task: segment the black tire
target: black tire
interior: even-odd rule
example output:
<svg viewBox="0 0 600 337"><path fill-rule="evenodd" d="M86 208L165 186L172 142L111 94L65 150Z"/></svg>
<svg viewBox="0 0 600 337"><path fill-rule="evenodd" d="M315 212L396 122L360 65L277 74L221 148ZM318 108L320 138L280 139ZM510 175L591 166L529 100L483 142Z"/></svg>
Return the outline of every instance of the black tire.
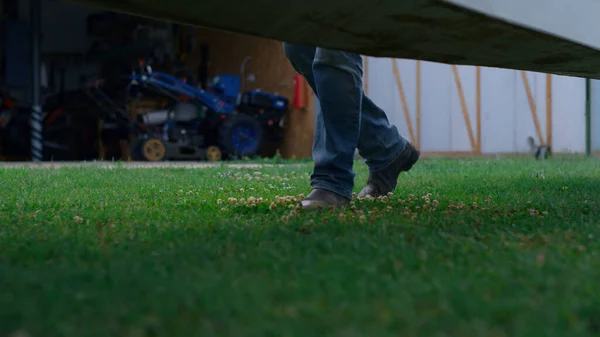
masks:
<svg viewBox="0 0 600 337"><path fill-rule="evenodd" d="M141 146L143 142L143 139L135 139L130 145L130 156L132 161L144 161L143 154L142 156Z"/></svg>
<svg viewBox="0 0 600 337"><path fill-rule="evenodd" d="M225 154L229 157L253 157L257 155L263 144L263 129L259 122L254 117L243 114L233 114L222 123L219 132L219 144Z"/></svg>

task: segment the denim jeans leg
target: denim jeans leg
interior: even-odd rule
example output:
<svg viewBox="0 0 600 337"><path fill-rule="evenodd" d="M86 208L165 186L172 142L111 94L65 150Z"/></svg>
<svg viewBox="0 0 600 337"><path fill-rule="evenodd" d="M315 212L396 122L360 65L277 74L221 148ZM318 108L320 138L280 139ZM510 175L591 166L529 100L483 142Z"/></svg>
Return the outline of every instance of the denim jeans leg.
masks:
<svg viewBox="0 0 600 337"><path fill-rule="evenodd" d="M361 130L358 147L359 153L364 159L371 172L375 172L385 168L401 154L408 142L407 140L400 135L396 127L390 123L385 112L370 99L365 95L363 95L361 121Z"/></svg>
<svg viewBox="0 0 600 337"><path fill-rule="evenodd" d="M284 41L283 46L284 53L290 62L292 66L296 72L304 77L313 90L317 96L316 89L314 83L313 70L312 68L316 51L316 47L298 44L287 43Z"/></svg>
<svg viewBox="0 0 600 337"><path fill-rule="evenodd" d="M283 43L283 47L286 55L294 68L299 74L303 75L319 99L320 107L316 112L315 119L315 131L312 153L314 168L311 178L312 187L330 191L351 199L352 194L354 175L352 168L354 152L357 146L360 124L360 100L362 93L362 63L360 55L296 44Z"/></svg>
<svg viewBox="0 0 600 337"><path fill-rule="evenodd" d="M360 73L361 77L360 85L354 88L357 92L359 90L362 97L359 130L359 135L357 147L360 154L364 159L372 172L385 167L400 154L407 142L398 132L395 126L391 125L384 111L377 106L362 91L362 59L356 54L333 51L327 51L331 53L343 53L337 60L342 67L350 68L356 73ZM329 183L327 179L328 171L326 166L328 161L323 159L333 157L327 151L327 141L325 125L323 117L323 104L316 113L315 120L315 136L313 144L313 159L315 159L315 172L311 180L314 188L323 188L347 196L351 187L348 183L344 189L336 188L335 178ZM321 102L321 93L317 90L313 70L317 48L298 44L283 43L283 49L294 69L306 79L316 95ZM336 82L333 86L339 86ZM340 100L344 100L344 96Z"/></svg>
<svg viewBox="0 0 600 337"><path fill-rule="evenodd" d="M362 104L362 58L359 54L322 48L317 48L313 64L313 75L321 109L321 117L317 121L317 127L323 130L315 140L315 147L313 151L313 158L315 166L311 179L311 183L314 188L328 189L348 198L352 198L355 173L353 172L354 154L358 144Z"/></svg>

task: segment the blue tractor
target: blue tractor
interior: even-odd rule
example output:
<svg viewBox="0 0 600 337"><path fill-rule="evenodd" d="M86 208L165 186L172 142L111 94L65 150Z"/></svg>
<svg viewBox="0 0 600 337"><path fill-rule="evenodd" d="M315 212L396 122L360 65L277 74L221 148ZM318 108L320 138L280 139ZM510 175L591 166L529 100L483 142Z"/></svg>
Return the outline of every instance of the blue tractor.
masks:
<svg viewBox="0 0 600 337"><path fill-rule="evenodd" d="M146 113L136 121L132 121L136 126L135 139L131 151L132 159L137 160L159 161L164 160L203 160L216 161L226 158L252 157L257 155L266 137L279 137L284 115L288 107L288 101L285 97L257 90L247 91L240 94L240 78L232 75L220 75L213 78L208 92L194 86L186 81L165 73L152 71L151 66L140 63L139 67L128 76L129 86L127 91L130 99L151 96L168 98L170 104L163 109ZM88 91L98 103L102 105L102 90ZM127 111L121 115L131 115Z"/></svg>

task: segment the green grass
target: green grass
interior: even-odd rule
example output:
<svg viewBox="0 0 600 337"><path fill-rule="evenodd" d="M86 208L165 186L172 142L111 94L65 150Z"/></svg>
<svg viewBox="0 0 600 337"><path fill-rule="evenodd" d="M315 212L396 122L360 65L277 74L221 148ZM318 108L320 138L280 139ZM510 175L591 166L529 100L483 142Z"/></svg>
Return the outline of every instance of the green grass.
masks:
<svg viewBox="0 0 600 337"><path fill-rule="evenodd" d="M600 334L600 161L556 158L545 162L523 159L422 160L411 172L400 177L398 190L388 199L357 201L351 210L306 215L293 210L293 198L309 191L310 164L247 170L224 167L211 169L0 169L0 337L21 329L33 336L302 336L528 336L591 336ZM363 186L367 172L364 164L357 164L357 191ZM253 205L246 202L253 197L260 201Z"/></svg>

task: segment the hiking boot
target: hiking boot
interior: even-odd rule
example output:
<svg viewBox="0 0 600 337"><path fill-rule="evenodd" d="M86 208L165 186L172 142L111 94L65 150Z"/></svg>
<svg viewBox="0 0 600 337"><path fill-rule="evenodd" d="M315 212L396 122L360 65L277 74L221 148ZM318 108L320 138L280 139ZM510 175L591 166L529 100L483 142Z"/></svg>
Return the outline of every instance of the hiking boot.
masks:
<svg viewBox="0 0 600 337"><path fill-rule="evenodd" d="M300 206L302 210L318 210L330 207L340 207L345 206L349 204L351 200L333 192L321 189L314 189L300 202Z"/></svg>
<svg viewBox="0 0 600 337"><path fill-rule="evenodd" d="M418 160L420 156L420 152L409 142L399 156L390 164L386 167L375 172L370 172L367 184L363 190L358 194L358 198L364 198L369 196L374 198L387 195L389 193L394 191L397 185L397 180L401 172L409 171Z"/></svg>

